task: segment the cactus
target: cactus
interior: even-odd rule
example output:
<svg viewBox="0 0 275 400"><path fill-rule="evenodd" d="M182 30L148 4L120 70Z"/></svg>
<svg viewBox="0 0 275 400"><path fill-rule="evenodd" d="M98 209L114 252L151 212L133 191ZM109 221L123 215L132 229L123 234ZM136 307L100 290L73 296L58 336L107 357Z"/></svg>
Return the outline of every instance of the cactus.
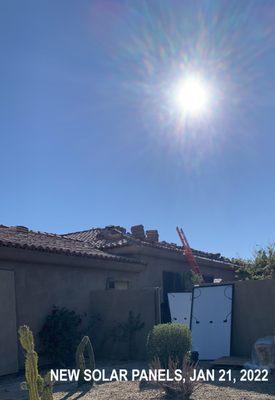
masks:
<svg viewBox="0 0 275 400"><path fill-rule="evenodd" d="M53 400L52 389L52 383L48 372L44 379L39 375L38 368L38 356L34 349L34 340L32 332L27 326L21 326L19 329L19 336L20 342L22 346L26 352L25 368L25 372L26 382L21 383L21 390L28 390L29 394L29 400Z"/></svg>
<svg viewBox="0 0 275 400"><path fill-rule="evenodd" d="M38 384L39 379L38 368L38 358L37 354L34 350L34 342L33 335L30 329L26 326L21 326L19 329L19 333L20 341L22 346L26 352L25 368L26 384L21 388L26 388L29 392L29 400L41 400L39 395Z"/></svg>
<svg viewBox="0 0 275 400"><path fill-rule="evenodd" d="M43 386L42 391L41 400L53 400L53 392L52 394L53 383L51 380L50 372L46 372L48 373L42 378L43 380Z"/></svg>
<svg viewBox="0 0 275 400"><path fill-rule="evenodd" d="M76 352L76 366L80 371L78 383L79 386L85 383L87 383L84 379L84 373L85 369L90 369L91 371L94 370L95 366L95 360L93 348L90 340L88 336L84 336L78 346ZM92 379L89 383L92 387L93 385L93 380ZM87 356L85 359L85 352L86 351Z"/></svg>

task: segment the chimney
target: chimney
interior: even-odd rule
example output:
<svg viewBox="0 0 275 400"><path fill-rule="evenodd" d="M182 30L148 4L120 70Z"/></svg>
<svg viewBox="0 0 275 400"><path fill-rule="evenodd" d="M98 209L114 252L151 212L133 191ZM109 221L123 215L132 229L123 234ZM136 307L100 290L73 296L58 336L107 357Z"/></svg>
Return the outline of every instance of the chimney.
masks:
<svg viewBox="0 0 275 400"><path fill-rule="evenodd" d="M157 230L147 230L146 233L146 237L149 241L154 242L158 242L159 240L159 235Z"/></svg>
<svg viewBox="0 0 275 400"><path fill-rule="evenodd" d="M145 234L143 225L136 225L131 227L131 232L134 237L142 240L145 239Z"/></svg>

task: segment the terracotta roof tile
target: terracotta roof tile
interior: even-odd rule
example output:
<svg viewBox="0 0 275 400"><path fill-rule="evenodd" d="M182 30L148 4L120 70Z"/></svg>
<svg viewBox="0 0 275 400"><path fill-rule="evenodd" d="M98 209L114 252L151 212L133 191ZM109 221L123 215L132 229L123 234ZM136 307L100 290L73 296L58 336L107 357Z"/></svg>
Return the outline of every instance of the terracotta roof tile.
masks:
<svg viewBox="0 0 275 400"><path fill-rule="evenodd" d="M135 263L141 263L134 259L113 255L102 251L90 243L86 241L75 240L74 238L66 237L59 235L49 233L30 231L26 228L22 227L7 227L0 224L0 246L11 247L54 253L93 258L113 261Z"/></svg>
<svg viewBox="0 0 275 400"><path fill-rule="evenodd" d="M182 253L182 246L178 246L177 244L164 241L157 242L153 242L145 239L141 240L134 237L123 228L115 226L108 226L104 228L91 228L91 229L82 231L65 234L62 236L72 238L81 241L90 243L96 248L108 251L108 249L126 246L133 244L141 246L147 246L174 252ZM219 253L211 253L192 249L194 255L198 257L213 260L227 263L231 263L230 259L224 257Z"/></svg>

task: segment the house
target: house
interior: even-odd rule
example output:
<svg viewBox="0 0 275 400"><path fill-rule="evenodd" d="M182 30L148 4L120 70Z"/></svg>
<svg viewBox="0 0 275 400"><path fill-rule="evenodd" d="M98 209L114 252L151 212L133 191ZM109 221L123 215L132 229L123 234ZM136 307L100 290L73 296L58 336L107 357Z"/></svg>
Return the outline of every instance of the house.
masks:
<svg viewBox="0 0 275 400"><path fill-rule="evenodd" d="M166 322L170 321L170 316L167 293L171 292L182 291L185 287L182 275L185 272L190 271L190 267L183 253L181 246L163 241L159 241L159 235L157 230L148 230L145 232L143 225L131 226L131 232L126 232L125 228L118 226L108 226L104 228L94 228L82 231L65 234L64 237L75 239L90 244L94 247L103 250L108 253L138 260L146 264L146 267L143 272L135 276L135 281L126 280L117 282L111 275L106 285L107 288L121 289L136 288L157 287L161 288L162 321ZM227 259L218 254L208 253L196 250L192 250L206 283L211 283L216 279L220 279L223 281L233 281L235 277L235 266Z"/></svg>
<svg viewBox="0 0 275 400"><path fill-rule="evenodd" d="M133 287L134 284L140 287L158 287L162 288L164 294L170 291L175 291L182 290L180 273L190 271L190 266L183 254L182 247L175 244L163 241L159 241L159 235L157 230L149 230L145 232L143 225L136 225L131 228L131 233L127 233L125 228L118 226L108 226L104 228L94 228L83 231L65 234L63 237L75 239L90 244L94 247L110 254L122 256L129 258L138 260L146 264L146 267L142 273L138 275L137 282L125 281L122 287L127 288ZM193 250L193 253L200 268L206 283L211 283L216 279L221 279L224 281L230 281L234 280L235 270L235 266L227 259L223 257L218 253L216 254ZM115 288L121 288L122 283L111 280L107 286Z"/></svg>
<svg viewBox="0 0 275 400"><path fill-rule="evenodd" d="M0 375L16 372L18 368L23 366L23 352L18 350L17 332L19 325L28 324L36 335L54 305L71 309L82 315L84 320L88 317L90 306L90 294L92 290L105 289L107 280L111 275L116 282L125 281L135 282L136 276L144 270L146 266L141 262L135 259L107 253L95 248L88 243L52 234L31 231L24 227L10 227L0 226L0 318L1 322L0 339Z"/></svg>
<svg viewBox="0 0 275 400"><path fill-rule="evenodd" d="M60 235L33 231L21 226L11 227L0 225L0 320L6 322L1 325L0 338L0 375L14 372L23 365L23 353L18 351L17 330L20 325L28 324L36 335L54 305L71 309L82 315L85 323L90 311L90 296L92 291L98 291L131 289L136 290L157 287L162 289L162 302L165 308L167 292L181 290L181 273L190 269L181 248L175 244L159 241L158 231L145 231L142 225L131 227L131 233L127 233L125 229L117 226L111 226L103 228L95 228L84 231ZM215 277L231 282L234 278L234 265L219 255L194 251L195 256L205 278L212 282Z"/></svg>

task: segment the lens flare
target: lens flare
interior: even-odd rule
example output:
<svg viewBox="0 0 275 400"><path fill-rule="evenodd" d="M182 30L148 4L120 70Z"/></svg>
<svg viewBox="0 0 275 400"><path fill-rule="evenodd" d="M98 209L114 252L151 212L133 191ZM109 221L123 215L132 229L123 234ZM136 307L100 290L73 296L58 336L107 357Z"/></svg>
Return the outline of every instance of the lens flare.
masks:
<svg viewBox="0 0 275 400"><path fill-rule="evenodd" d="M148 153L156 148L169 162L176 155L179 163L188 169L199 168L200 163L209 162L211 154L216 156L231 139L235 143L246 138L251 141L253 126L251 122L256 113L265 110L273 105L275 90L266 76L272 76L273 68L272 57L275 47L274 1L181 1L177 1L175 7L170 1L149 2L145 0L134 2L116 2L109 0L93 0L91 7L91 19L89 28L99 49L106 54L108 62L104 64L103 71L107 71L105 106L113 98L107 94L111 84L115 86L116 96L126 105L135 108L139 114L139 122L150 138L146 143ZM133 144L132 135L124 134L124 142L132 149ZM98 102L93 102L93 107L97 107ZM108 22L108 30L106 30L106 18Z"/></svg>
<svg viewBox="0 0 275 400"><path fill-rule="evenodd" d="M179 81L174 90L174 100L176 104L180 111L187 115L193 116L197 116L205 113L210 105L210 90L206 83L199 77L194 75L190 75L180 82Z"/></svg>

